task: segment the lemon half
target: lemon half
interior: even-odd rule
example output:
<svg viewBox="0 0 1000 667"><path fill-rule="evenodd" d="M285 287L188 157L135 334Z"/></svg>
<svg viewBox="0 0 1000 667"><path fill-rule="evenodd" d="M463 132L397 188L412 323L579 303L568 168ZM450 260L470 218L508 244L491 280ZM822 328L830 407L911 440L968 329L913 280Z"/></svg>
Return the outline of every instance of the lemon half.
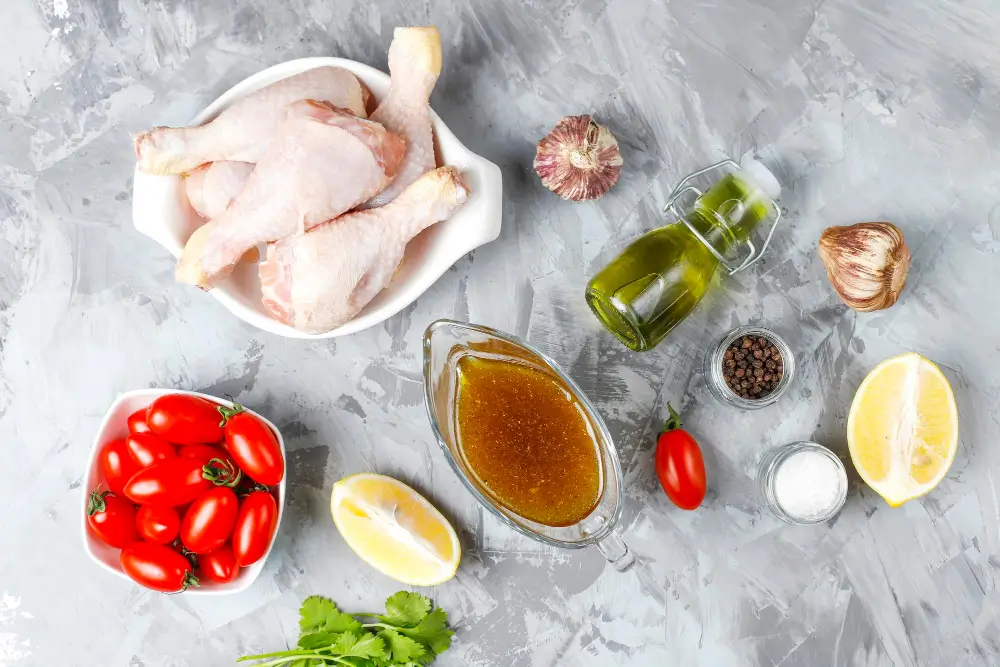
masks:
<svg viewBox="0 0 1000 667"><path fill-rule="evenodd" d="M400 481L383 475L364 473L347 477L334 484L331 499L331 511L335 525L347 543L363 561L397 581L416 586L428 586L442 583L455 576L461 555L461 547L455 530L440 512L418 492Z"/></svg>
<svg viewBox="0 0 1000 667"><path fill-rule="evenodd" d="M861 385L853 401L848 422L848 443L853 462L861 477L893 507L930 492L943 478L954 460L958 442L958 419L955 398L948 380L933 362L915 353L907 353L884 361L871 371Z"/></svg>

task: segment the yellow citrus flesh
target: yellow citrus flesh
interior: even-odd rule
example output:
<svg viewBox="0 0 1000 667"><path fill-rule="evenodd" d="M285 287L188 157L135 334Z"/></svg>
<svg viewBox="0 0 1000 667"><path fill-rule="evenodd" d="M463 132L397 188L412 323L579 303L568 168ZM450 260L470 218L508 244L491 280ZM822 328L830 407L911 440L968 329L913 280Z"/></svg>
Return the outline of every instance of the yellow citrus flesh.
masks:
<svg viewBox="0 0 1000 667"><path fill-rule="evenodd" d="M893 507L929 492L942 480L955 458L958 440L958 417L954 396L948 380L934 363L916 353L908 353L883 361L864 380L853 401L848 422L848 440L851 457L861 477Z"/></svg>
<svg viewBox="0 0 1000 667"><path fill-rule="evenodd" d="M441 513L416 491L402 482L383 475L365 473L347 477L334 484L331 500L331 511L336 526L347 543L365 562L392 578L409 585L428 586L442 583L454 577L461 557L461 548L455 531Z"/></svg>

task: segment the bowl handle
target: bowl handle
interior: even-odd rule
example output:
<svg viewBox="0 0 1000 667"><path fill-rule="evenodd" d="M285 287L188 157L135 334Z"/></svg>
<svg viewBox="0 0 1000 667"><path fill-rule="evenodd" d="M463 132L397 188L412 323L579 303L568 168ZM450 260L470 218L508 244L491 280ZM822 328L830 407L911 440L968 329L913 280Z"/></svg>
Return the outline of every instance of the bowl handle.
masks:
<svg viewBox="0 0 1000 667"><path fill-rule="evenodd" d="M176 188L180 186L173 182L179 179L175 176L158 176L142 173L136 165L133 180L133 225L136 230L154 240L177 258L183 250L182 238L186 239L191 229L180 229L172 225L172 220L187 219L194 215L183 198L183 204L178 203Z"/></svg>
<svg viewBox="0 0 1000 667"><path fill-rule="evenodd" d="M468 184L476 196L482 198L476 204L481 224L476 227L476 231L465 238L464 249L455 261L479 247L497 239L500 235L502 222L503 190L502 172L498 166L482 157L472 154L470 161L477 166L464 165L459 168L466 178L474 174L477 178Z"/></svg>

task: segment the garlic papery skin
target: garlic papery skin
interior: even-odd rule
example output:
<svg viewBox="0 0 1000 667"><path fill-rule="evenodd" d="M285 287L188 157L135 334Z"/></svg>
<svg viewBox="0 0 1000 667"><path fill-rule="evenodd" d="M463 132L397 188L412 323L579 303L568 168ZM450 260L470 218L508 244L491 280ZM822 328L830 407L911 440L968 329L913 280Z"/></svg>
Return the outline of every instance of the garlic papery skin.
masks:
<svg viewBox="0 0 1000 667"><path fill-rule="evenodd" d="M545 186L566 200L581 201L595 199L603 195L617 182L623 161L615 138L607 128L598 124L588 115L566 117L560 120L549 134L538 142L533 166Z"/></svg>
<svg viewBox="0 0 1000 667"><path fill-rule="evenodd" d="M856 311L867 312L888 308L896 302L904 286L911 257L900 229L889 222L871 222L845 226L832 226L824 231L819 242L819 254L827 269L830 282L843 301Z"/></svg>

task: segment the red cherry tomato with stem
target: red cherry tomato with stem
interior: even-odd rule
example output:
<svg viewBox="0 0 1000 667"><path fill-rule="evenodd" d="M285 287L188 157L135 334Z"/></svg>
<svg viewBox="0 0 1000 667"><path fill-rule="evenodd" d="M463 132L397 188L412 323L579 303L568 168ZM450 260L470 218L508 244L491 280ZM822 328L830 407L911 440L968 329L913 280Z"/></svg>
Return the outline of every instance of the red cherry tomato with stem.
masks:
<svg viewBox="0 0 1000 667"><path fill-rule="evenodd" d="M139 534L146 541L159 544L168 544L174 541L179 534L181 522L180 515L175 508L164 505L147 504L140 507L136 515L136 522Z"/></svg>
<svg viewBox="0 0 1000 667"><path fill-rule="evenodd" d="M668 404L670 417L657 441L655 456L655 469L660 482L670 500L681 509L694 510L700 506L706 494L706 475L702 453L698 444L690 434L681 428L680 418L676 411Z"/></svg>
<svg viewBox="0 0 1000 667"><path fill-rule="evenodd" d="M224 462L228 461L235 465L235 463L226 451L222 447L213 445L201 444L183 446L178 449L178 456L182 458L194 458L202 461L203 465L208 465L214 459L218 459Z"/></svg>
<svg viewBox="0 0 1000 667"><path fill-rule="evenodd" d="M120 548L139 540L139 534L136 528L136 511L129 501L109 491L100 491L99 487L90 493L87 506L88 524L94 532L102 541L115 548Z"/></svg>
<svg viewBox="0 0 1000 667"><path fill-rule="evenodd" d="M232 548L238 565L242 567L255 563L263 557L272 542L276 530L278 514L277 502L269 491L253 491L241 503L232 536Z"/></svg>
<svg viewBox="0 0 1000 667"><path fill-rule="evenodd" d="M215 475L215 471L194 458L174 458L160 461L136 473L125 486L124 495L137 504L158 504L174 507L191 503L215 484L236 484L239 480L220 480Z"/></svg>
<svg viewBox="0 0 1000 667"><path fill-rule="evenodd" d="M224 436L217 404L200 397L180 394L169 394L155 399L147 411L146 422L154 434L169 442L179 445L188 445L222 442Z"/></svg>
<svg viewBox="0 0 1000 667"><path fill-rule="evenodd" d="M269 427L253 415L247 412L243 406L234 403L232 408L221 406L217 409L223 417L226 449L244 473L260 484L271 486L278 484L284 476L285 467L280 446L276 437Z"/></svg>
<svg viewBox="0 0 1000 667"><path fill-rule="evenodd" d="M147 588L166 593L181 592L191 585L198 586L198 579L192 573L192 565L183 555L167 546L146 542L136 542L125 547L120 554L120 563L124 572L134 581Z"/></svg>
<svg viewBox="0 0 1000 667"><path fill-rule="evenodd" d="M116 494L122 494L125 485L135 473L139 471L140 467L131 456L128 450L125 439L116 439L104 445L98 455L99 465L109 490Z"/></svg>
<svg viewBox="0 0 1000 667"><path fill-rule="evenodd" d="M234 491L227 487L214 487L198 497L185 512L181 525L180 535L182 543L191 552L197 554L206 554L222 546L231 537L239 509L239 501Z"/></svg>
<svg viewBox="0 0 1000 667"><path fill-rule="evenodd" d="M146 421L147 408L141 408L127 417L128 430L132 433L150 433L151 431Z"/></svg>
<svg viewBox="0 0 1000 667"><path fill-rule="evenodd" d="M126 438L126 443L129 453L141 468L146 468L159 461L178 457L175 446L149 433L133 433Z"/></svg>
<svg viewBox="0 0 1000 667"><path fill-rule="evenodd" d="M239 573L240 568L237 564L231 545L226 544L207 554L198 557L198 570L201 577L205 580L221 583L227 583L233 581Z"/></svg>

